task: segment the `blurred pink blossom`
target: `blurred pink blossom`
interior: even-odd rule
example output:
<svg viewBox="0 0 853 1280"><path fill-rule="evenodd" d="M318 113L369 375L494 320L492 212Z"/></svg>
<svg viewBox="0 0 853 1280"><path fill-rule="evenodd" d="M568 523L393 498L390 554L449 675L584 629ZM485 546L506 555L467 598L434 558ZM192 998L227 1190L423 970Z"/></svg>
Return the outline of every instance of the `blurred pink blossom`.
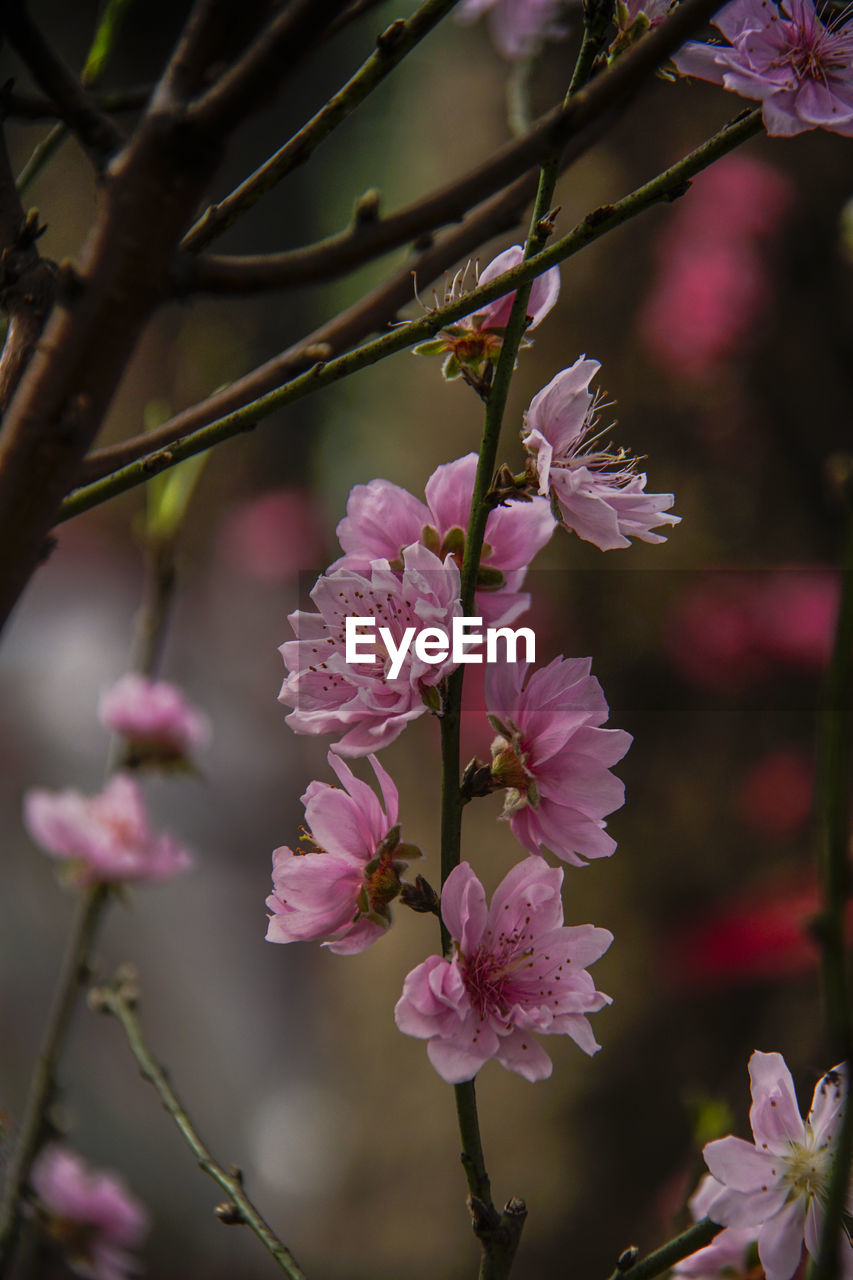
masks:
<svg viewBox="0 0 853 1280"><path fill-rule="evenodd" d="M70 863L72 880L78 884L157 881L169 879L190 868L192 861L190 855L169 833L156 834L151 828L141 792L136 782L125 774L116 774L99 795L90 797L70 788L56 793L33 788L24 796L24 820L31 837L49 853Z"/></svg>
<svg viewBox="0 0 853 1280"><path fill-rule="evenodd" d="M663 637L672 660L685 679L713 688L738 689L781 668L817 671L825 665L829 655L838 600L838 580L833 571L821 568L781 569L759 573L722 572L706 578L679 598L669 616Z"/></svg>
<svg viewBox="0 0 853 1280"><path fill-rule="evenodd" d="M189 702L178 686L129 672L102 694L98 708L99 719L107 729L128 739L133 753L144 759L152 758L164 762L183 759L209 740L210 730L208 718Z"/></svg>
<svg viewBox="0 0 853 1280"><path fill-rule="evenodd" d="M376 559L364 575L343 567L321 576L310 594L318 612L296 611L288 619L297 638L279 647L287 670L278 699L293 709L286 719L295 732L311 734L343 734L333 748L345 756L365 755L383 748L396 738L410 721L427 711L429 692L456 666L450 659L430 664L419 659L410 647L397 675L391 678L392 662L379 637L380 626L388 629L397 648L409 627L417 632L431 626L450 636L453 617L461 615L459 570L451 554L443 562L418 542L402 550L403 572L391 568L388 560ZM346 661L345 626L346 617L375 617L374 647L375 662L356 666Z"/></svg>
<svg viewBox="0 0 853 1280"><path fill-rule="evenodd" d="M32 1167L30 1182L39 1200L47 1230L61 1245L67 1262L75 1274L95 1280L122 1280L140 1270L137 1261L126 1251L137 1247L147 1234L149 1223L145 1209L116 1174L90 1168L79 1155L64 1147L52 1145L43 1149Z"/></svg>
<svg viewBox="0 0 853 1280"><path fill-rule="evenodd" d="M261 582L282 583L295 579L300 571L315 569L324 562L326 543L322 513L316 498L300 490L278 489L269 491L234 508L225 517L219 534L219 551L227 565L237 572Z"/></svg>
<svg viewBox="0 0 853 1280"><path fill-rule="evenodd" d="M518 60L531 57L546 40L560 38L566 34L566 27L559 22L566 0L463 0L456 13L457 20L465 24L472 23L488 11L491 36L498 51L508 60Z"/></svg>
<svg viewBox="0 0 853 1280"><path fill-rule="evenodd" d="M761 101L764 126L769 135L788 136L818 127L853 137L853 25L848 8L832 13L826 26L820 19L813 0L784 0L778 5L772 0L733 0L718 12L712 22L731 44L727 45L687 42L673 58L680 73L716 83L742 96Z"/></svg>
<svg viewBox="0 0 853 1280"><path fill-rule="evenodd" d="M450 553L461 569L478 457L474 453L438 467L426 484L425 504L389 481L377 480L353 488L347 502L347 516L338 524L337 535L345 554L330 567L330 571L343 568L364 572L373 559L385 558L395 567L399 564L402 548L414 542L421 542L442 559ZM529 607L529 595L520 591L529 564L550 538L555 525L547 500L538 497L531 502L513 502L495 508L488 516L476 598L476 614L492 625L507 625Z"/></svg>
<svg viewBox="0 0 853 1280"><path fill-rule="evenodd" d="M755 1241L756 1233L751 1227L729 1227L716 1236L710 1244L686 1257L673 1268L672 1276L684 1276L694 1280L747 1280L749 1252ZM694 1222L699 1222L707 1216L709 1206L723 1188L710 1174L706 1174L688 1203Z"/></svg>
<svg viewBox="0 0 853 1280"><path fill-rule="evenodd" d="M712 379L732 354L748 343L774 297L768 257L769 242L782 223L793 200L793 186L782 173L759 161L744 156L729 156L697 175L660 232L656 249L657 275L637 318L638 333L649 352L667 372L674 370L683 378L700 382Z"/></svg>
<svg viewBox="0 0 853 1280"><path fill-rule="evenodd" d="M531 674L525 685L526 663L497 663L486 666L485 695L489 719L499 736L492 743L492 778L495 785L506 789L503 815L519 842L534 855L546 849L573 865L582 866L586 859L610 856L617 846L606 832L604 817L624 803L624 784L608 770L626 754L632 737L624 731L600 728L610 713L598 681L590 675L591 659L557 659Z"/></svg>
<svg viewBox="0 0 853 1280"><path fill-rule="evenodd" d="M445 1081L456 1083L471 1079L490 1057L532 1082L550 1076L553 1062L531 1034L568 1034L589 1055L599 1049L586 1016L603 1008L611 999L597 990L585 968L605 953L613 939L609 931L588 925L564 927L561 895L562 871L548 866L541 858L530 857L513 867L498 887L488 909L484 888L466 861L449 873L441 894L441 916L454 942L451 959L432 956L409 973L395 1011L396 1024L403 1033L428 1040L427 1051L432 1064Z"/></svg>
<svg viewBox="0 0 853 1280"><path fill-rule="evenodd" d="M408 863L399 861L405 852L410 858L418 852L410 846L399 846L398 793L393 781L374 756L368 757L382 792L384 811L372 789L354 775L344 762L331 751L327 759L344 789L314 781L303 795L307 829L302 838L310 847L296 852L284 846L273 853L273 892L265 901L271 912L266 938L270 942L321 941L337 954L353 954L366 948L385 932L390 923L389 903L399 893L399 874Z"/></svg>
<svg viewBox="0 0 853 1280"><path fill-rule="evenodd" d="M781 1054L755 1051L749 1061L752 1101L750 1116L754 1145L732 1135L707 1144L703 1153L710 1172L723 1186L706 1207L708 1218L727 1227L756 1229L759 1258L768 1280L791 1280L800 1264L804 1242L809 1256L816 1258L824 1220L825 1204L848 1087L846 1063L836 1067L818 1081L806 1123L801 1117L792 1078ZM839 1277L853 1277L853 1244L843 1228L839 1234Z"/></svg>
<svg viewBox="0 0 853 1280"><path fill-rule="evenodd" d="M667 513L675 498L672 494L645 494L646 476L636 471L636 461L622 449L611 449L600 439L604 433L597 430L596 408L600 400L589 391L589 383L601 367L597 361L580 357L571 367L558 373L532 400L524 417L523 441L538 479L540 495L551 495L558 505L563 526L603 550L629 547L631 537L650 543L661 543L665 538L651 529L680 522L680 517Z"/></svg>

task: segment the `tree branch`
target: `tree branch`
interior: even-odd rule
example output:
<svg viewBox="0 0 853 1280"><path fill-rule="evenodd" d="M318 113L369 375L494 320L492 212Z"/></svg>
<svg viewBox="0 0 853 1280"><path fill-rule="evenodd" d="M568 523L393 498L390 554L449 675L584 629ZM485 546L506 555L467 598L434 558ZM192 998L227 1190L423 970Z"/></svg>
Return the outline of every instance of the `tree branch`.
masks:
<svg viewBox="0 0 853 1280"><path fill-rule="evenodd" d="M54 101L47 97L14 89L12 81L0 89L0 116L10 119L33 121L55 121L60 114ZM120 90L91 91L88 96L91 104L102 113L118 113L142 110L147 103L152 91L152 85L143 85Z"/></svg>
<svg viewBox="0 0 853 1280"><path fill-rule="evenodd" d="M707 1245L724 1229L720 1226L705 1218L636 1263L626 1268L617 1267L611 1275L610 1280L651 1280L669 1270L678 1262Z"/></svg>
<svg viewBox="0 0 853 1280"><path fill-rule="evenodd" d="M251 43L236 63L190 106L187 116L195 126L208 133L227 127L231 132L264 100L271 96L287 74L306 57L321 39L327 27L347 6L348 0L293 0Z"/></svg>
<svg viewBox="0 0 853 1280"><path fill-rule="evenodd" d="M31 1080L18 1140L9 1166L0 1207L0 1276L4 1276L17 1240L20 1221L20 1200L32 1160L43 1139L46 1112L53 1092L57 1064L81 985L88 975L88 964L97 931L110 890L108 885L99 884L87 889L81 896L43 1040Z"/></svg>
<svg viewBox="0 0 853 1280"><path fill-rule="evenodd" d="M286 404L429 337L445 325L453 322L575 253L653 205L681 194L691 177L762 130L761 114L758 108L738 118L677 163L618 202L591 212L569 234L488 286L478 288L458 302L410 322L364 346L314 368L287 382L287 362L310 355L301 345L267 363L223 391L174 417L160 428L91 454L81 472L82 487L63 503L60 520L67 519L143 482L155 471L253 427L259 420ZM411 297L411 270L405 269L311 336L311 343L326 343L334 353L394 316L396 309ZM485 237L480 215L451 235L449 251L443 243L421 254L414 265L429 280L467 252L465 236L476 246ZM499 211L506 219L518 201L520 183L495 200L488 212ZM531 174L522 208L537 177ZM259 392L247 402L246 393L255 387Z"/></svg>
<svg viewBox="0 0 853 1280"><path fill-rule="evenodd" d="M35 246L35 241L40 231L37 216L25 216L12 171L4 134L0 129L0 304L8 314L9 322L0 362L0 418L4 414L31 356L53 302L55 291L55 276L53 264L41 258Z"/></svg>
<svg viewBox="0 0 853 1280"><path fill-rule="evenodd" d="M355 74L297 133L224 199L208 208L182 239L181 250L196 253L225 230L297 166L305 162L317 147L376 87L456 4L459 0L427 0L407 21L395 23L377 43L377 48Z"/></svg>
<svg viewBox="0 0 853 1280"><path fill-rule="evenodd" d="M123 135L111 118L101 111L71 71L51 48L27 13L21 0L8 0L0 9L0 26L39 86L55 105L59 116L77 137L100 171L123 144Z"/></svg>
<svg viewBox="0 0 853 1280"><path fill-rule="evenodd" d="M245 1192L241 1173L233 1167L230 1174L217 1162L204 1143L170 1083L164 1070L153 1057L146 1043L134 1006L134 995L118 985L98 988L93 994L93 1003L96 1008L113 1015L122 1026L143 1078L151 1084L158 1094L165 1109L172 1118L202 1170L216 1182L228 1197L228 1203L218 1207L217 1214L221 1220L232 1225L239 1223L247 1225L291 1280L307 1280L304 1273L289 1250L263 1218Z"/></svg>

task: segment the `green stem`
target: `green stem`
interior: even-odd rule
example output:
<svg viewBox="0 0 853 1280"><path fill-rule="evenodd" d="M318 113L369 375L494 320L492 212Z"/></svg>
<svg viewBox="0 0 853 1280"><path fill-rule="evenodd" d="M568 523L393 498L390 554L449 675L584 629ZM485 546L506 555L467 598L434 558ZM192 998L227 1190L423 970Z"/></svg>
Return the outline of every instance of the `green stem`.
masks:
<svg viewBox="0 0 853 1280"><path fill-rule="evenodd" d="M218 204L211 205L185 235L180 247L186 251L198 252L225 230L296 167L305 162L320 143L354 111L377 86L456 4L459 0L427 0L406 22L393 29L393 39L383 43L381 38L375 51L345 85L286 143Z"/></svg>
<svg viewBox="0 0 853 1280"><path fill-rule="evenodd" d="M716 1224L705 1218L632 1266L624 1269L616 1268L609 1280L649 1280L667 1271L677 1263L686 1257L709 1244L723 1229L721 1225Z"/></svg>
<svg viewBox="0 0 853 1280"><path fill-rule="evenodd" d="M202 1170L216 1182L229 1198L229 1204L219 1216L232 1223L240 1222L248 1226L277 1263L281 1270L293 1280L307 1280L304 1273L289 1250L263 1218L245 1192L240 1171L226 1172L209 1151L171 1085L164 1070L153 1057L144 1038L141 1026L133 1007L132 999L119 988L99 988L93 995L99 1007L115 1016L124 1030L130 1049L138 1064L141 1074L155 1089L165 1109L172 1118Z"/></svg>
<svg viewBox="0 0 853 1280"><path fill-rule="evenodd" d="M258 422L283 407L431 337L441 329L539 275L548 268L568 258L661 200L673 199L698 172L761 131L761 111L757 109L736 120L670 168L619 201L593 211L568 234L491 283L477 288L459 301L429 313L335 359L319 363L281 387L153 452L72 493L62 504L56 522L61 523L149 480L153 475L241 433L253 429Z"/></svg>
<svg viewBox="0 0 853 1280"><path fill-rule="evenodd" d="M818 796L819 800L819 860L825 906L813 926L821 948L821 983L830 1061L851 1063L853 1046L845 940L845 907L850 895L850 830L851 700L853 696L853 506L847 496L842 586L832 659L826 680L819 726ZM848 1191L853 1150L853 1109L848 1102L838 1138L817 1260L811 1280L832 1280L837 1271L840 1230Z"/></svg>
<svg viewBox="0 0 853 1280"><path fill-rule="evenodd" d="M80 988L87 978L89 959L110 890L109 885L97 884L86 890L79 901L44 1036L32 1076L16 1146L11 1158L0 1207L0 1277L5 1275L16 1244L20 1226L22 1196L32 1161L43 1140L46 1127L46 1115L54 1091L56 1070Z"/></svg>
<svg viewBox="0 0 853 1280"><path fill-rule="evenodd" d="M19 195L24 195L35 179L59 148L69 133L68 127L62 122L57 122L47 134L33 149L16 180L15 185Z"/></svg>

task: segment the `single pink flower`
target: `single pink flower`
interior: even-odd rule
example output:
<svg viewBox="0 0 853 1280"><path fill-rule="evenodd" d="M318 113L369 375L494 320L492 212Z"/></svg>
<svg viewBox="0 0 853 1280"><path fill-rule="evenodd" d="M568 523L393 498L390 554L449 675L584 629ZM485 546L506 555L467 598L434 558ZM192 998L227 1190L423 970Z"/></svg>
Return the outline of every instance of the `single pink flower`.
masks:
<svg viewBox="0 0 853 1280"><path fill-rule="evenodd" d="M693 1280L746 1280L749 1269L749 1256L755 1241L755 1232L750 1228L729 1227L718 1234L711 1243L685 1258L673 1268L672 1275L689 1277ZM694 1222L698 1222L707 1217L709 1206L723 1188L710 1174L706 1174L688 1203Z"/></svg>
<svg viewBox="0 0 853 1280"><path fill-rule="evenodd" d="M442 330L436 337L413 348L415 355L444 355L442 370L445 379L463 378L483 393L490 384L493 369L502 348L505 329L517 294L513 290ZM554 266L534 279L527 304L528 332L536 328L555 305L560 291L559 266ZM491 261L479 276L478 285L487 285L523 261L523 246L515 245L503 251ZM464 296L467 267L455 276L445 295L444 303L449 304ZM521 347L529 345L522 339Z"/></svg>
<svg viewBox="0 0 853 1280"><path fill-rule="evenodd" d="M64 1147L52 1145L43 1149L32 1168L29 1181L38 1198L46 1228L62 1247L68 1264L75 1274L94 1280L124 1280L139 1270L137 1262L126 1250L137 1248L147 1233L149 1224L146 1210L116 1174L90 1168L79 1155Z"/></svg>
<svg viewBox="0 0 853 1280"><path fill-rule="evenodd" d="M586 1016L610 1003L609 997L597 991L585 968L605 953L613 939L609 931L588 925L564 927L561 895L562 871L548 866L542 859L530 857L513 867L498 887L488 909L484 888L467 862L463 862L448 875L441 894L441 915L454 943L452 958L430 957L408 975L395 1010L396 1025L403 1033L429 1040L427 1051L432 1064L445 1081L456 1083L473 1078L487 1060L494 1057L505 1067L533 1081L550 1076L553 1062L532 1034L568 1034L589 1055L599 1049Z"/></svg>
<svg viewBox="0 0 853 1280"><path fill-rule="evenodd" d="M577 867L586 860L612 855L616 842L606 833L604 817L624 803L624 784L609 771L624 756L632 740L627 732L599 727L608 719L609 709L598 681L590 675L591 659L558 659L531 674L525 685L526 663L499 663L486 665L485 696L489 719L499 735L492 744L492 783L507 790L502 818L508 820L514 836L533 854L544 848Z"/></svg>
<svg viewBox="0 0 853 1280"><path fill-rule="evenodd" d="M90 797L72 789L56 792L32 789L24 797L24 820L31 837L48 852L71 863L73 881L78 884L155 881L166 880L188 869L192 863L191 855L169 834L152 832L141 792L136 782L125 774L116 774L99 795Z"/></svg>
<svg viewBox="0 0 853 1280"><path fill-rule="evenodd" d="M352 488L347 503L347 516L338 524L337 535L345 554L330 567L330 572L344 567L364 573L374 559L387 559L393 567L402 567L402 548L419 541L442 559L451 554L461 569L478 458L474 452L437 468L426 484L426 504L393 483L379 479ZM495 508L488 517L474 610L488 625L508 625L529 607L529 595L520 591L530 562L551 537L555 523L547 500L537 497L531 502L513 502Z"/></svg>
<svg viewBox="0 0 853 1280"><path fill-rule="evenodd" d="M853 20L845 8L823 24L812 0L785 0L777 5L774 0L731 0L712 21L731 44L725 46L689 41L673 58L681 73L717 83L742 96L761 101L764 126L770 135L788 136L819 127L853 137Z"/></svg>
<svg viewBox="0 0 853 1280"><path fill-rule="evenodd" d="M655 544L666 540L663 536L650 531L658 526L677 524L681 517L666 513L674 500L673 494L645 494L646 475L636 473L636 461L621 449L611 451L600 443L602 432L597 431L596 409L601 399L588 391L589 383L601 367L597 361L580 357L571 368L562 371L532 399L524 420L523 441L530 457L530 466L539 483L539 493L554 497L564 526L604 550L629 547L631 537Z"/></svg>
<svg viewBox="0 0 853 1280"><path fill-rule="evenodd" d="M98 708L99 719L107 729L128 739L133 759L166 763L183 760L209 740L210 728L208 718L189 702L179 688L173 684L130 673L122 677L101 696Z"/></svg>
<svg viewBox="0 0 853 1280"><path fill-rule="evenodd" d="M567 28L560 21L566 0L463 0L456 13L457 20L464 24L471 24L488 11L491 37L501 55L511 61L526 59L534 55L545 41L559 39L567 35Z"/></svg>
<svg viewBox="0 0 853 1280"><path fill-rule="evenodd" d="M398 792L392 780L374 756L369 757L383 797L384 809L371 788L354 776L343 760L330 751L327 760L344 788L313 781L303 796L307 829L302 838L312 847L295 852L284 846L273 853L273 892L265 901L271 912L266 938L270 942L321 941L337 954L355 954L372 944L390 925L389 905L400 889L399 875L411 858L420 854L413 846L399 845Z"/></svg>
<svg viewBox="0 0 853 1280"><path fill-rule="evenodd" d="M750 1116L755 1144L731 1136L706 1144L703 1155L710 1172L723 1186L705 1209L711 1220L731 1228L756 1228L759 1258L768 1280L790 1280L800 1264L803 1242L810 1257L817 1257L825 1211L825 1204L847 1092L847 1068L844 1063L825 1074L817 1084L807 1121L802 1120L791 1075L780 1053L754 1052L749 1063L752 1097ZM848 1280L853 1276L853 1245L844 1230L839 1237L839 1277ZM853 1207L853 1196L848 1196L848 1213Z"/></svg>
<svg viewBox="0 0 853 1280"><path fill-rule="evenodd" d="M366 574L340 568L321 576L310 594L318 612L296 611L288 619L297 638L279 647L288 672L278 698L293 709L286 719L295 732L311 734L342 733L333 749L343 755L356 756L379 750L395 739L410 721L426 712L431 691L456 665L449 659L433 663L420 660L412 645L396 670L394 656L382 645L380 627L390 632L396 651L405 638L430 627L450 638L453 617L461 615L459 570L450 554L442 561L419 543L402 550L402 573L392 568L386 559L373 560ZM369 641L363 631L358 652L375 652L374 662L356 665L346 662L346 617L374 617L376 626Z"/></svg>

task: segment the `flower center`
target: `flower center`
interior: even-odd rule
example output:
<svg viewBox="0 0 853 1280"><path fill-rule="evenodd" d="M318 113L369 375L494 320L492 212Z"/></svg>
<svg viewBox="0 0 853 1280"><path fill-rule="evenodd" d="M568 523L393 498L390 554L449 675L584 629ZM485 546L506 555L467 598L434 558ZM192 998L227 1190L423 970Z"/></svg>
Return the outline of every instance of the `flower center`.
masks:
<svg viewBox="0 0 853 1280"><path fill-rule="evenodd" d="M482 944L471 956L460 958L464 982L470 998L481 1019L490 1014L506 1015L512 1001L508 999L507 988L513 975L519 970L528 967L533 953L533 947L523 949L524 935L515 934L509 935L501 934L496 950Z"/></svg>
<svg viewBox="0 0 853 1280"><path fill-rule="evenodd" d="M832 1165L833 1153L830 1144L826 1143L819 1147L815 1147L813 1134L807 1124L806 1129L806 1141L802 1143L791 1143L791 1153L785 1159L786 1168L783 1177L783 1182L789 1185L791 1198L800 1197L807 1201L816 1198L823 1203L826 1198Z"/></svg>

